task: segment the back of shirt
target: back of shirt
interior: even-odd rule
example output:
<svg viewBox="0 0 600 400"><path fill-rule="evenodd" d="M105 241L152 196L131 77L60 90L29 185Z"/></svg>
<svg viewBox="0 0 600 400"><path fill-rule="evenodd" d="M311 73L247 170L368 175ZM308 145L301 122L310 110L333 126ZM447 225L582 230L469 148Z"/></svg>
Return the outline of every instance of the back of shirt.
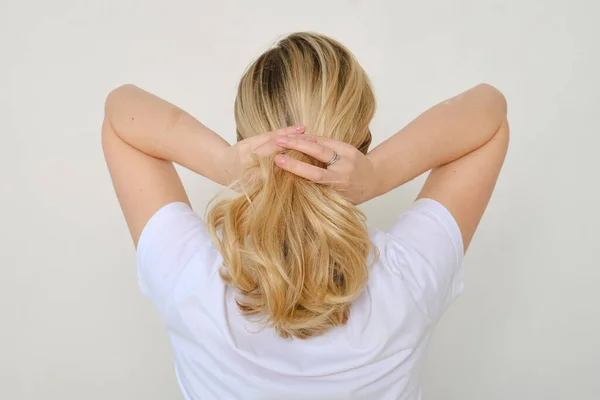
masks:
<svg viewBox="0 0 600 400"><path fill-rule="evenodd" d="M463 288L462 271L463 245L460 231L451 214L439 203L431 199L420 199L402 215L388 232L370 229L371 239L380 252L379 259L371 270L366 290L352 305L348 323L329 330L323 335L304 340L280 338L272 328L261 329L260 323L242 316L237 308L234 290L223 282L218 273L223 259L211 240L204 222L184 203L168 203L149 220L141 235L138 245L138 272L140 288L158 310L167 329L173 350L177 377L185 399L420 399L419 376L420 365L433 327Z"/></svg>

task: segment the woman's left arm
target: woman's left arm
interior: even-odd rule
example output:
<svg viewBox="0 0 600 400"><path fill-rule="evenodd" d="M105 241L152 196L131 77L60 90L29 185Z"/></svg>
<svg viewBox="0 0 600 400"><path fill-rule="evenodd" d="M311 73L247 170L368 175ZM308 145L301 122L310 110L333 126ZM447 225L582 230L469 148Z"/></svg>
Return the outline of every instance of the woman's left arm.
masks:
<svg viewBox="0 0 600 400"><path fill-rule="evenodd" d="M107 98L105 104L105 117L102 130L102 145L114 187L133 239L136 246L142 230L149 219L156 211L166 204L179 201L189 204L189 200L173 164L175 162L218 183L225 185L229 184L220 161L230 146L225 140L178 107L133 85L124 85L112 91Z"/></svg>

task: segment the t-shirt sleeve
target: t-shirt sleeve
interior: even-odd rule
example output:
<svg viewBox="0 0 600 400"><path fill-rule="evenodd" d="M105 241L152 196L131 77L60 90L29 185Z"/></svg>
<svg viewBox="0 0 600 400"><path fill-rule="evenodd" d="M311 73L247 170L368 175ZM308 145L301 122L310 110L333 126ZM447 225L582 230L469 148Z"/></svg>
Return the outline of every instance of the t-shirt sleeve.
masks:
<svg viewBox="0 0 600 400"><path fill-rule="evenodd" d="M208 246L211 242L205 224L201 219L185 202L174 202L165 205L156 212L149 220L143 229L138 242L137 253L137 263L138 281L141 292L158 308L160 313L164 313L169 297L188 265L190 260L201 253L209 251Z"/></svg>
<svg viewBox="0 0 600 400"><path fill-rule="evenodd" d="M427 317L435 321L440 318L463 289L463 269L462 264L464 253L462 237L459 227L450 212L440 203L432 199L423 198L418 200L405 212L401 214L394 226L387 233L388 240L385 253L389 267L394 269L394 272L400 275L419 308L425 313Z"/></svg>

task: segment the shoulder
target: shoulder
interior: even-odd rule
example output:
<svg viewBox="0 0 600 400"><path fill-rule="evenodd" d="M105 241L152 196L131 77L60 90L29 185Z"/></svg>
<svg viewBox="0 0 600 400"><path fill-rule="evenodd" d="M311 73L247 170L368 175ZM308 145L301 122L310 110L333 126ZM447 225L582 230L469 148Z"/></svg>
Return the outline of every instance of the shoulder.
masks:
<svg viewBox="0 0 600 400"><path fill-rule="evenodd" d="M407 291L420 309L432 319L438 319L463 289L463 272L462 263L464 255L460 230L456 222L448 210L440 203L432 199L424 198L416 201L408 210L400 214L392 226L386 231L372 229L371 239L379 252L379 260L376 266L380 271L370 278L380 281L382 276L389 278L382 289L394 295L403 291Z"/></svg>
<svg viewBox="0 0 600 400"><path fill-rule="evenodd" d="M137 249L138 278L141 291L159 308L167 301L184 275L192 274L197 281L207 281L218 272L218 252L205 223L200 217L188 204L181 202L172 202L159 209L148 221L141 233Z"/></svg>

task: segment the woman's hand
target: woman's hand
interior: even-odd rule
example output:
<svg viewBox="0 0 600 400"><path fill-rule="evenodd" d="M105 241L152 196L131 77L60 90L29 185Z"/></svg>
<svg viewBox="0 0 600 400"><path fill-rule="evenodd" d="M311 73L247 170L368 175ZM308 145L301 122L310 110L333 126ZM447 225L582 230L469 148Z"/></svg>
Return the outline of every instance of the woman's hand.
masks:
<svg viewBox="0 0 600 400"><path fill-rule="evenodd" d="M336 151L340 159L325 169L305 163L283 155L278 155L275 159L275 163L281 168L312 181L322 184L329 184L347 200L353 204L358 205L376 197L378 181L374 164L368 155L365 155L352 145L329 138L307 135L280 135L275 138L275 143L282 148L297 150L327 164L333 157Z"/></svg>
<svg viewBox="0 0 600 400"><path fill-rule="evenodd" d="M268 156L274 153L286 150L275 142L276 137L294 134L301 138L302 134L305 130L305 126L291 126L274 131L260 134L240 141L224 150L218 158L222 167L219 183L226 186L241 178L243 170L252 159L252 153L261 157Z"/></svg>

